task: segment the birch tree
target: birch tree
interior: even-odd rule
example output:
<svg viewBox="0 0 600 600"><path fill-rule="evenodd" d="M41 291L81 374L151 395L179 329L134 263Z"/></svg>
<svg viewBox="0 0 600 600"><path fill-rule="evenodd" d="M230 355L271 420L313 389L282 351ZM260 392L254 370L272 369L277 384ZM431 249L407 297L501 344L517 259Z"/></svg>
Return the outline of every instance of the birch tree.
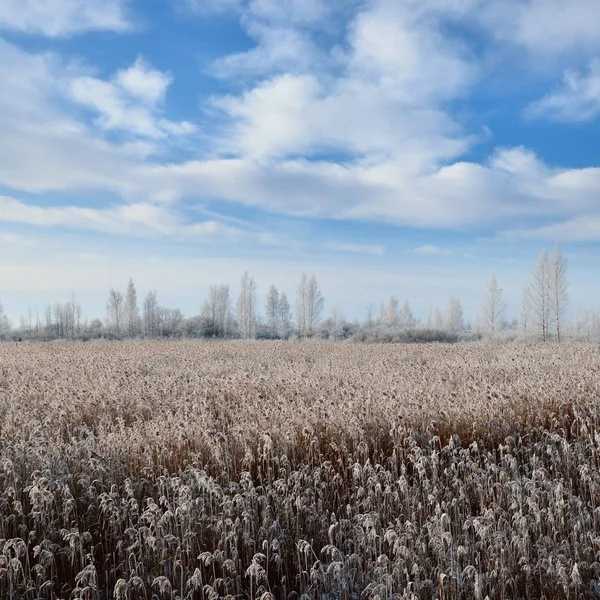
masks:
<svg viewBox="0 0 600 600"><path fill-rule="evenodd" d="M237 303L237 316L239 333L243 339L255 339L258 322L257 311L256 286L255 280L248 275L248 272L245 272L241 280L241 285Z"/></svg>
<svg viewBox="0 0 600 600"><path fill-rule="evenodd" d="M399 321L399 317L398 312L399 302L397 298L392 295L388 300L386 304L382 307L381 316L381 321L383 326L389 328L394 328L398 327Z"/></svg>
<svg viewBox="0 0 600 600"><path fill-rule="evenodd" d="M229 337L231 333L232 321L231 299L228 284L212 285L208 295L201 308L201 318L204 326L205 332L209 335L217 337Z"/></svg>
<svg viewBox="0 0 600 600"><path fill-rule="evenodd" d="M556 340L560 342L563 334L563 325L568 303L567 265L564 257L560 248L556 248L548 260L548 282L550 299L549 316L553 327Z"/></svg>
<svg viewBox="0 0 600 600"><path fill-rule="evenodd" d="M298 336L301 337L306 337L308 327L307 324L307 300L308 276L303 272L298 283L296 293L296 316Z"/></svg>
<svg viewBox="0 0 600 600"><path fill-rule="evenodd" d="M324 305L324 299L318 285L316 278L314 274L309 278L306 273L302 273L297 289L296 310L298 333L299 337L309 337L314 335L320 323Z"/></svg>
<svg viewBox="0 0 600 600"><path fill-rule="evenodd" d="M408 300L405 301L399 313L398 318L400 328L404 329L408 329L413 328L416 324L416 320L413 314Z"/></svg>
<svg viewBox="0 0 600 600"><path fill-rule="evenodd" d="M307 298L307 317L308 335L311 336L316 332L321 321L324 305L324 299L318 285L315 275L313 274L308 281Z"/></svg>
<svg viewBox="0 0 600 600"><path fill-rule="evenodd" d="M278 322L279 318L280 300L279 293L276 287L273 284L268 291L265 307L266 324L269 331L270 337L274 338L277 337Z"/></svg>
<svg viewBox="0 0 600 600"><path fill-rule="evenodd" d="M127 285L124 302L123 317L123 328L129 337L134 337L140 333L140 321L139 310L137 300L137 292L133 281L131 278Z"/></svg>
<svg viewBox="0 0 600 600"><path fill-rule="evenodd" d="M453 333L457 333L464 329L464 318L462 306L459 300L452 296L449 301L447 310L446 325L447 330Z"/></svg>
<svg viewBox="0 0 600 600"><path fill-rule="evenodd" d="M120 336L122 327L123 315L123 296L121 292L111 288L107 304L107 320L109 325L116 335Z"/></svg>
<svg viewBox="0 0 600 600"><path fill-rule="evenodd" d="M551 310L550 262L548 253L545 249L540 255L536 264L532 271L530 281L526 288L526 299L529 316L532 326L536 328L539 336L543 341L547 341L549 337Z"/></svg>
<svg viewBox="0 0 600 600"><path fill-rule="evenodd" d="M503 325L506 314L506 305L503 299L503 291L499 286L495 277L492 277L487 287L482 309L482 324L485 331L494 338L501 329Z"/></svg>
<svg viewBox="0 0 600 600"><path fill-rule="evenodd" d="M143 303L143 335L150 337L156 337L158 334L158 320L159 316L158 311L159 307L157 299L157 294L156 290L150 290L146 296Z"/></svg>
<svg viewBox="0 0 600 600"><path fill-rule="evenodd" d="M285 292L280 295L278 306L277 336L285 340L289 335L291 326L291 307Z"/></svg>
<svg viewBox="0 0 600 600"><path fill-rule="evenodd" d="M0 339L7 336L10 331L10 324L8 319L4 312L3 304L0 302Z"/></svg>

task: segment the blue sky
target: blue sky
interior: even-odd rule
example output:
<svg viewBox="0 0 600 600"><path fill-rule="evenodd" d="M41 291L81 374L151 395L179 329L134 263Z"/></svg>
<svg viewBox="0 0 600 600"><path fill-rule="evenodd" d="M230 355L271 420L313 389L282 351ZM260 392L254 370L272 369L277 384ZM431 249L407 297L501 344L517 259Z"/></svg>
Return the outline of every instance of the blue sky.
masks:
<svg viewBox="0 0 600 600"><path fill-rule="evenodd" d="M22 310L77 295L89 315L102 316L108 287L122 287L133 276L141 295L155 287L162 302L195 314L210 283L229 281L234 289L245 269L254 275L263 295L272 282L292 295L301 271L316 272L330 308L337 305L348 317L363 315L370 300L378 305L391 294L408 299L421 317L456 294L474 319L488 279L495 274L516 317L521 288L540 250L560 243L569 262L572 305L593 308L599 302L600 196L600 2L591 0L223 0L4 0L0 7L0 300L14 320Z"/></svg>

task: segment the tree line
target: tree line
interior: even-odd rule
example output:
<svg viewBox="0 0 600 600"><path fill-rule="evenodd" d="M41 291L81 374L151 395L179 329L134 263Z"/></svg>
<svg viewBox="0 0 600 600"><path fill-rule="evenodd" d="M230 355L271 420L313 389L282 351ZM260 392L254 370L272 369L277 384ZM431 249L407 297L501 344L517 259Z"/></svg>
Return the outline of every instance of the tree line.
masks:
<svg viewBox="0 0 600 600"><path fill-rule="evenodd" d="M21 319L18 327L11 327L0 305L0 338L30 339L159 338L177 337L263 339L318 338L372 341L456 341L462 339L504 339L525 338L560 341L567 338L600 342L600 320L595 312L576 311L574 319L567 323L568 303L567 263L560 249L556 248L551 254L545 250L541 253L524 288L519 318L507 321L507 309L502 290L495 277L491 278L484 292L480 311L474 323L466 321L460 299L451 297L444 307L432 306L425 320L415 318L408 299L402 303L393 295L377 309L374 304L370 304L363 319L346 320L338 307L333 307L325 317L325 300L315 276L303 273L297 283L293 309L286 293L271 284L262 306L258 298L256 281L247 272L243 274L236 297L231 293L229 284L219 283L210 287L197 315L186 317L179 309L165 307L159 303L156 290L150 290L140 303L134 281L130 279L124 290L109 289L105 318L87 320L80 305L73 296L69 301L48 306L41 312L29 310Z"/></svg>

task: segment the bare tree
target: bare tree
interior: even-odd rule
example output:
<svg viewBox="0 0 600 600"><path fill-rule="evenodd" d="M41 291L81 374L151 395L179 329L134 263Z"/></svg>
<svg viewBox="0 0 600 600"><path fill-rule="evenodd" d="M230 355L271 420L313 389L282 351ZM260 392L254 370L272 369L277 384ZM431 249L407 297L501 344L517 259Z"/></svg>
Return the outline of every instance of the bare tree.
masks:
<svg viewBox="0 0 600 600"><path fill-rule="evenodd" d="M211 286L208 296L201 308L201 317L205 334L217 337L228 337L231 333L232 322L231 305L231 301L228 284L223 284Z"/></svg>
<svg viewBox="0 0 600 600"><path fill-rule="evenodd" d="M298 335L300 337L305 337L308 329L307 322L307 299L308 277L304 271L301 275L296 292L296 315Z"/></svg>
<svg viewBox="0 0 600 600"><path fill-rule="evenodd" d="M184 319L182 312L178 309L173 309L159 306L157 310L158 332L159 336L164 337L172 337L180 332L180 327Z"/></svg>
<svg viewBox="0 0 600 600"><path fill-rule="evenodd" d="M310 336L314 335L321 321L321 318L324 306L324 299L318 286L315 275L313 274L308 281L307 298L307 323L308 329L307 334Z"/></svg>
<svg viewBox="0 0 600 600"><path fill-rule="evenodd" d="M412 328L416 325L417 321L414 316L410 307L408 300L405 300L401 310L398 317L399 323L400 328L404 329L408 329Z"/></svg>
<svg viewBox="0 0 600 600"><path fill-rule="evenodd" d="M551 308L550 263L548 254L545 249L540 255L536 264L532 272L530 281L526 288L526 300L528 312L530 318L533 326L537 329L539 337L544 341L548 341L549 335Z"/></svg>
<svg viewBox="0 0 600 600"><path fill-rule="evenodd" d="M459 300L452 296L449 301L447 310L446 325L447 330L453 333L457 333L464 329L465 326L462 306Z"/></svg>
<svg viewBox="0 0 600 600"><path fill-rule="evenodd" d="M0 301L0 339L4 338L9 334L10 330L10 323L6 315L5 315L3 306Z"/></svg>
<svg viewBox="0 0 600 600"><path fill-rule="evenodd" d="M237 303L237 316L239 333L243 339L255 339L258 321L256 291L256 284L254 279L245 272L241 280L241 285Z"/></svg>
<svg viewBox="0 0 600 600"><path fill-rule="evenodd" d="M270 337L273 338L277 337L277 332L279 316L279 304L280 300L279 293L276 287L272 285L269 290L266 301L265 308L266 323L269 331Z"/></svg>
<svg viewBox="0 0 600 600"><path fill-rule="evenodd" d="M137 292L133 281L131 278L127 285L124 302L123 315L123 328L129 337L134 337L140 333L141 326L138 306L137 301Z"/></svg>
<svg viewBox="0 0 600 600"><path fill-rule="evenodd" d="M149 291L144 300L143 307L143 335L150 337L154 337L158 335L158 310L159 308L157 298L157 294L155 290Z"/></svg>
<svg viewBox="0 0 600 600"><path fill-rule="evenodd" d="M386 304L382 307L381 316L381 322L384 327L390 328L394 328L398 327L399 323L399 317L398 313L399 303L398 299L392 295L388 300Z"/></svg>
<svg viewBox="0 0 600 600"><path fill-rule="evenodd" d="M301 337L310 337L315 333L321 320L321 317L324 306L324 299L318 286L316 278L314 274L309 278L305 273L302 273L297 289L297 299L296 303L297 311L298 335Z"/></svg>
<svg viewBox="0 0 600 600"><path fill-rule="evenodd" d="M520 323L520 328L522 337L526 339L528 337L531 327L531 313L530 300L529 298L530 294L529 285L525 285L523 289L521 302Z"/></svg>
<svg viewBox="0 0 600 600"><path fill-rule="evenodd" d="M506 305L503 299L503 291L498 285L496 278L493 276L488 284L483 304L481 318L484 329L493 339L502 328L506 314Z"/></svg>
<svg viewBox="0 0 600 600"><path fill-rule="evenodd" d="M374 307L373 302L369 303L367 307L366 316L364 324L366 328L372 328L375 324Z"/></svg>
<svg viewBox="0 0 600 600"><path fill-rule="evenodd" d="M285 339L289 336L291 325L291 307L285 292L280 295L278 306L278 313L277 334L280 338Z"/></svg>
<svg viewBox="0 0 600 600"><path fill-rule="evenodd" d="M329 320L330 338L336 340L343 338L343 329L345 321L344 317L340 311L337 307L333 307Z"/></svg>
<svg viewBox="0 0 600 600"><path fill-rule="evenodd" d="M117 336L120 336L122 327L123 315L123 296L121 292L111 288L107 304L107 320L110 328L114 331Z"/></svg>
<svg viewBox="0 0 600 600"><path fill-rule="evenodd" d="M566 277L567 271L566 261L561 250L557 247L549 258L548 265L548 281L550 297L550 318L552 322L555 336L557 341L561 341L563 330L563 324L568 303L568 286Z"/></svg>

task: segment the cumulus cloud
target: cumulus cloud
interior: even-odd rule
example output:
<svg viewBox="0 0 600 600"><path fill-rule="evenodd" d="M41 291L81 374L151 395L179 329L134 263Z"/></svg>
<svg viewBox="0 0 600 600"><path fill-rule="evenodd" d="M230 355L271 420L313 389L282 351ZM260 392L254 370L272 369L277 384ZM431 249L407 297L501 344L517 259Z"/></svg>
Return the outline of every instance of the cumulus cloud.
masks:
<svg viewBox="0 0 600 600"><path fill-rule="evenodd" d="M255 0L235 3L249 29L256 26L257 48L221 59L220 65L252 75L240 90L212 96L204 107L202 148L169 154L169 145L197 128L188 122L169 120L165 99L174 76L156 69L141 57L102 80L87 66L70 64L51 54L31 54L0 40L0 74L4 88L0 100L0 185L36 193L87 189L100 191L124 207L166 205L157 225L169 226L170 210L188 199L241 205L287 216L382 221L416 227L456 228L494 223L507 228L512 220L543 215L560 220L594 213L600 182L599 169L563 169L547 164L529 148L501 148L478 162L464 158L481 137L456 117L455 105L476 86L482 64L447 24L457 19L481 20L494 2L488 0L415 1L368 0L340 21L344 24L335 46L315 44L314 30L324 30L331 11L340 11L343 3ZM266 42L270 24L275 32L292 32L288 59L278 54L263 60L277 42ZM507 14L512 19L526 18L510 0ZM82 228L99 217L75 213ZM559 10L547 0L538 1L541 12ZM325 55L330 61L324 71L315 64Z"/></svg>

